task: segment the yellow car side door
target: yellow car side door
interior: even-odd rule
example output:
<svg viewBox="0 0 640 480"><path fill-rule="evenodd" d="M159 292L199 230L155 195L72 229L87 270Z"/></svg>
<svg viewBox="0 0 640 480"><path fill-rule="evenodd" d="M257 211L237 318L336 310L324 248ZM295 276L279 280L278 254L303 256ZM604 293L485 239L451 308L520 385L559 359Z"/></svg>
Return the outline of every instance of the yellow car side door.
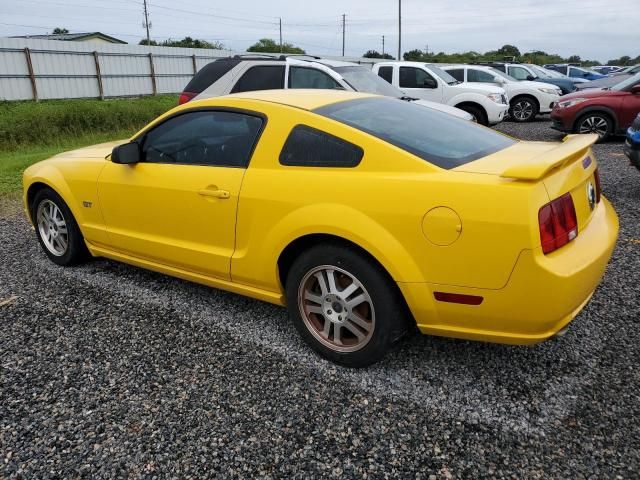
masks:
<svg viewBox="0 0 640 480"><path fill-rule="evenodd" d="M265 120L258 116L242 112L198 110L183 112L164 121L136 140L140 145L141 161L134 164L119 164L110 162L103 170L98 181L98 191L111 248L129 255L193 272L228 280L230 276L230 260L235 247L236 214L242 181L252 152Z"/></svg>

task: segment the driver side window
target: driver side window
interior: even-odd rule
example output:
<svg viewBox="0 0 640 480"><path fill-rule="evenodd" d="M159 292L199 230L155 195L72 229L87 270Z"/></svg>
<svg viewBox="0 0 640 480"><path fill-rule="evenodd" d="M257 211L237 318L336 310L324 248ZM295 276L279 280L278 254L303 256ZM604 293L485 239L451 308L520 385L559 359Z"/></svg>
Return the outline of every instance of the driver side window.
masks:
<svg viewBox="0 0 640 480"><path fill-rule="evenodd" d="M510 67L509 70L509 74L518 80L527 80L530 73L525 69L521 67Z"/></svg>
<svg viewBox="0 0 640 480"><path fill-rule="evenodd" d="M421 69L413 67L400 67L400 77L399 82L401 88L434 88L426 86L425 84L428 78L435 82L435 79L425 71Z"/></svg>
<svg viewBox="0 0 640 480"><path fill-rule="evenodd" d="M217 111L197 111L185 113L169 119L151 130L143 137L141 158L142 162L237 167L244 168L248 165L252 151L261 130L263 120L259 117L237 112Z"/></svg>

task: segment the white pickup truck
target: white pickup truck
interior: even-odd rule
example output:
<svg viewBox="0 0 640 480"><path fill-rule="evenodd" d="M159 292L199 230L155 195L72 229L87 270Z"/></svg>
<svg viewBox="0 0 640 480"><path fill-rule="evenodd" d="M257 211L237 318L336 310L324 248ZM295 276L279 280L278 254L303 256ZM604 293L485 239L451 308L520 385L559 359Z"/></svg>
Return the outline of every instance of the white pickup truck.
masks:
<svg viewBox="0 0 640 480"><path fill-rule="evenodd" d="M381 62L373 65L373 72L388 82L404 91L407 95L430 101L441 103L464 110L473 116L477 122L486 125L493 125L503 121L509 109L508 97L504 89L496 86L477 84L463 84L434 64L427 64L419 62L396 62Z"/></svg>

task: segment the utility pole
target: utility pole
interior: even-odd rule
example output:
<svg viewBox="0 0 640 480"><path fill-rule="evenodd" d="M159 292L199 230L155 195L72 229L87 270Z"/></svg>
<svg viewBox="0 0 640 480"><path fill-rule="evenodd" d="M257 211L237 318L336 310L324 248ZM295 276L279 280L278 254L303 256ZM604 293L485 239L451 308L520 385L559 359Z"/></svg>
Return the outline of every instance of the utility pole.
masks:
<svg viewBox="0 0 640 480"><path fill-rule="evenodd" d="M401 0L398 0L398 51L397 60L401 60L401 37L402 33L401 26L402 11L401 4Z"/></svg>
<svg viewBox="0 0 640 480"><path fill-rule="evenodd" d="M147 46L151 45L150 44L150 34L149 30L150 26L148 18L148 15L147 0L144 0L144 16L145 18L144 25L146 29Z"/></svg>
<svg viewBox="0 0 640 480"><path fill-rule="evenodd" d="M382 54L384 58L385 52L385 37L386 36L382 35Z"/></svg>
<svg viewBox="0 0 640 480"><path fill-rule="evenodd" d="M279 21L279 37L280 53L283 53L283 49L282 30L282 20L280 16Z"/></svg>
<svg viewBox="0 0 640 480"><path fill-rule="evenodd" d="M346 20L346 14L343 14L342 17L342 57L346 56L345 55L345 29L346 23L345 18Z"/></svg>

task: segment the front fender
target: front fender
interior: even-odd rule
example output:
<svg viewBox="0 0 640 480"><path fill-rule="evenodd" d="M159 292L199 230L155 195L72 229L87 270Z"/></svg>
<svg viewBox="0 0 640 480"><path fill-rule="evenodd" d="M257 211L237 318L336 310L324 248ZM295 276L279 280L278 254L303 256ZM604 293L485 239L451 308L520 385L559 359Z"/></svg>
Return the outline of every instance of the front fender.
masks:
<svg viewBox="0 0 640 480"><path fill-rule="evenodd" d="M97 178L101 169L107 164L102 161L85 161L81 159L52 159L35 164L24 171L23 178L23 201L30 220L29 205L29 189L36 184L44 184L60 195L70 210L83 235L86 240L102 243L109 243L97 195Z"/></svg>
<svg viewBox="0 0 640 480"><path fill-rule="evenodd" d="M55 166L45 163L40 163L28 167L23 174L23 201L25 210L30 221L33 223L34 219L31 216L31 207L29 204L29 191L31 187L37 184L42 184L47 186L61 196L71 211L78 224L82 225L82 213L79 205L62 173Z"/></svg>

